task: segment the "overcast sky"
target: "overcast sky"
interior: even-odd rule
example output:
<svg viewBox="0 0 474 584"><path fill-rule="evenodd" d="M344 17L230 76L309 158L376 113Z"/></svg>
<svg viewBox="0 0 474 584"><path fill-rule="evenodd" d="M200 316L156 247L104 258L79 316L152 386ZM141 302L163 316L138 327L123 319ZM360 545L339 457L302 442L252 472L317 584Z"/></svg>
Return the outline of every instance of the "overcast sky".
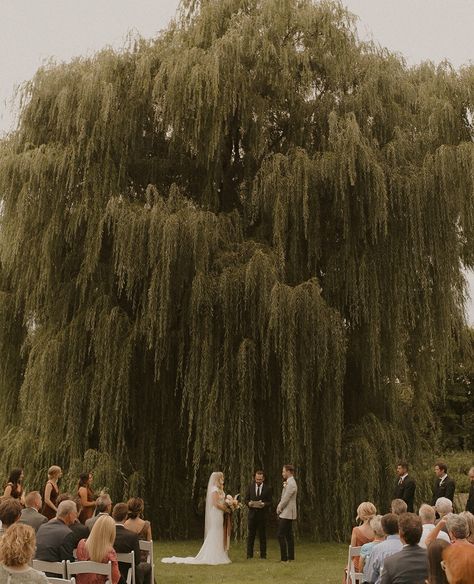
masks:
<svg viewBox="0 0 474 584"><path fill-rule="evenodd" d="M152 37L165 27L176 12L179 0L0 0L0 135L13 127L16 118L9 105L15 86L32 77L36 69L50 57L64 62L75 56L88 55L107 45L122 46L129 31L137 32L146 37ZM385 46L404 55L411 65L427 59L438 62L446 58L458 67L474 59L474 46L472 39L474 20L474 0L346 0L342 3L360 17L358 28L361 37L373 39ZM474 307L471 303L469 321L474 325ZM473 290L474 278L470 278Z"/></svg>

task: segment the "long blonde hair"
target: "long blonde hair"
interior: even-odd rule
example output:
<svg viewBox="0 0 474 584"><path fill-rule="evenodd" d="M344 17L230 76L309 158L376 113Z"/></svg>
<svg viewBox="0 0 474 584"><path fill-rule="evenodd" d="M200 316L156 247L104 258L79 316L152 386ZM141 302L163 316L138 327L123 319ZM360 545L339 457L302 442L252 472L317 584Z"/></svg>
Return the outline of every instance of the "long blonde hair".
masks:
<svg viewBox="0 0 474 584"><path fill-rule="evenodd" d="M110 550L113 549L116 533L115 521L108 514L100 517L95 521L90 534L86 541L85 546L88 552L90 559L93 561L102 563Z"/></svg>

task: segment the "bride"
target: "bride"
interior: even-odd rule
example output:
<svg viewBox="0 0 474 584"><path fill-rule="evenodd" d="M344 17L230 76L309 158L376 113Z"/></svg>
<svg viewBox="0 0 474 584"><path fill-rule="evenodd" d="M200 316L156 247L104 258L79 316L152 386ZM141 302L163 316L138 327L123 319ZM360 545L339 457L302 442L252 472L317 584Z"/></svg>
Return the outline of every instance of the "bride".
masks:
<svg viewBox="0 0 474 584"><path fill-rule="evenodd" d="M205 518L205 538L202 546L198 553L195 557L176 557L162 558L162 563L204 564L211 565L226 564L231 562L225 549L224 542L224 513L226 509L224 503L225 495L223 490L224 482L224 476L222 472L213 472L210 477L207 490Z"/></svg>

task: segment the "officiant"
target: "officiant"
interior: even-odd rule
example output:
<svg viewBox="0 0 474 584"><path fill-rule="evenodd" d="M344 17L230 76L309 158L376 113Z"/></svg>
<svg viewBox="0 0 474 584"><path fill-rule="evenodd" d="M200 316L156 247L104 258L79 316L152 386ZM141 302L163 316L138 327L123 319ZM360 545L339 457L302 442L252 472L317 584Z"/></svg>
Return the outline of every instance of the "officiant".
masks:
<svg viewBox="0 0 474 584"><path fill-rule="evenodd" d="M254 475L254 479L248 487L246 494L245 501L248 507L248 526L247 549L247 559L253 558L254 550L254 544L257 532L259 536L260 554L260 558L266 559L266 525L268 513L268 509L271 505L272 501L272 491L265 481L265 473L261 470L257 470Z"/></svg>

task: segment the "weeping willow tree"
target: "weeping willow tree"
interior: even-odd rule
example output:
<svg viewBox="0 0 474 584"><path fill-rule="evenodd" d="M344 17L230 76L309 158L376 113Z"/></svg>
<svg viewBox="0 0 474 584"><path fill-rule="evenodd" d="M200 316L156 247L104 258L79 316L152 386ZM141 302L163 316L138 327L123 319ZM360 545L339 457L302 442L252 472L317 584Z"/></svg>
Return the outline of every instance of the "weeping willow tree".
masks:
<svg viewBox="0 0 474 584"><path fill-rule="evenodd" d="M31 485L39 485L49 464L61 464L72 476L91 468L117 499L129 493L145 495L149 513L161 535L185 536L193 526L209 471L223 469L230 491L243 489L255 466L264 466L277 491L281 463L292 461L299 469L301 527L317 538L344 538L359 501L371 499L383 506L390 494L389 468L400 455L415 459L436 432L432 416L463 320L464 266L473 267L474 216L473 71L428 63L410 69L401 57L356 38L354 18L337 3L303 0L187 0L169 28L152 41L138 40L122 51L105 50L90 58L41 68L26 88L18 129L3 141L0 152L1 240L0 407L3 419L0 447L2 467L23 465Z"/></svg>

